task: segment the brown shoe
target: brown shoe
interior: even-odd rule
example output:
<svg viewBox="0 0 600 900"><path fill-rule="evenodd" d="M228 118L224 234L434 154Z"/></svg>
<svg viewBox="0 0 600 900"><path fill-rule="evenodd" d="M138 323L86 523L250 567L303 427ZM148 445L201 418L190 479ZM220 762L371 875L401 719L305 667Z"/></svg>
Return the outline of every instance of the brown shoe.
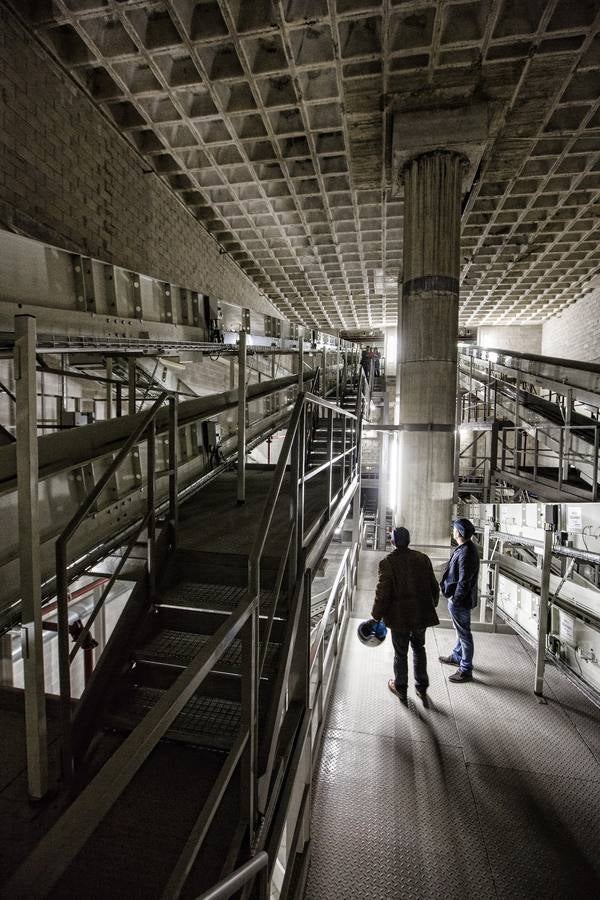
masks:
<svg viewBox="0 0 600 900"><path fill-rule="evenodd" d="M407 704L407 690L402 691L398 690L393 679L388 680L388 689L403 703Z"/></svg>

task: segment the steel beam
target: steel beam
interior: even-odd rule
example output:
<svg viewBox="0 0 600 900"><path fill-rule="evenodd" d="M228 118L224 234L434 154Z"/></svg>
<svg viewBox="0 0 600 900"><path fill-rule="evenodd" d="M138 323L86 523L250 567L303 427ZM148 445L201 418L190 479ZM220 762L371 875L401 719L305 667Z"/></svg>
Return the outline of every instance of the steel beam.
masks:
<svg viewBox="0 0 600 900"><path fill-rule="evenodd" d="M33 317L20 315L15 317L15 345L14 360L16 405L17 469L20 579L22 605L22 629L24 672L24 689L28 788L31 797L38 799L46 794L48 786L48 762L44 675L42 618L41 609L40 540L38 500L38 459L36 365L36 323Z"/></svg>

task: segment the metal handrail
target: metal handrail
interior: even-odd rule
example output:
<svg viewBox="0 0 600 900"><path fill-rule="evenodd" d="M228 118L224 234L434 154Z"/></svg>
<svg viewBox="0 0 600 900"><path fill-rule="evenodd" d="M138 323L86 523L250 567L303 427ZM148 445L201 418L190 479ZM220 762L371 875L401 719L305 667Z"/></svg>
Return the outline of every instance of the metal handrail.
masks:
<svg viewBox="0 0 600 900"><path fill-rule="evenodd" d="M199 896L196 900L226 900L255 877L268 868L269 856L265 851L261 851L213 887ZM267 900L268 894L268 883L266 877L261 887L260 900Z"/></svg>
<svg viewBox="0 0 600 900"><path fill-rule="evenodd" d="M56 570L59 676L63 776L66 780L71 777L73 766L71 723L71 690L70 667L73 658L89 632L92 622L88 622L72 654L69 650L68 579L68 544L107 486L114 475L135 445L141 441L146 433L148 438L148 509L142 521L148 527L148 545L150 569L152 576L154 561L155 498L155 440L156 436L155 419L165 400L169 396L168 392L162 392L117 453L111 464L81 503L77 511L65 527L55 543ZM108 593L105 589L93 612L95 618ZM134 543L133 538L128 545L129 553ZM141 532L143 524L136 534ZM114 585L115 575L112 580Z"/></svg>
<svg viewBox="0 0 600 900"><path fill-rule="evenodd" d="M350 558L350 551L346 549L341 561L333 583L329 593L329 597L319 623L316 627L316 630L311 637L311 648L309 665L311 672L314 665L320 644L324 634L329 616L335 600L338 588L343 576L346 576L346 563Z"/></svg>

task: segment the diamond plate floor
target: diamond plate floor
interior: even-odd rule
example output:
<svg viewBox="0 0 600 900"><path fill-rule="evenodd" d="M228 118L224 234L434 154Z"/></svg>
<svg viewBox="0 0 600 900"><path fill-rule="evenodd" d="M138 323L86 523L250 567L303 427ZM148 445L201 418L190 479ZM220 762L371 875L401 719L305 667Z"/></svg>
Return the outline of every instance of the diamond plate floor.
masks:
<svg viewBox="0 0 600 900"><path fill-rule="evenodd" d="M386 682L392 674L393 649L389 640L379 649L364 648L355 638L354 627L372 599L381 553L363 552L359 577L361 608L348 631L314 784L311 853L305 900L402 900L434 898L567 898L600 895L600 712L555 669L548 667L545 701L533 696L533 660L525 645L514 635L476 634L475 678L472 684L452 685L446 679L453 670L437 661L453 645L453 633L443 628L427 631L430 681L430 705L426 709L410 688L407 708L388 692Z"/></svg>

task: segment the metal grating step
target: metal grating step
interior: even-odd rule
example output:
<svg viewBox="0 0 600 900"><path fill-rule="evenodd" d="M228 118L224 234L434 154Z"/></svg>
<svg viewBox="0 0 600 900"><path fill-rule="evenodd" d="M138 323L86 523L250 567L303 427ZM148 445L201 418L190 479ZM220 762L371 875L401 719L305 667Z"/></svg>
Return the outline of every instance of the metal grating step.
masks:
<svg viewBox="0 0 600 900"><path fill-rule="evenodd" d="M206 643L210 639L210 635L196 634L169 629L164 629L155 634L136 654L137 661L185 668ZM242 650L241 641L237 639L232 642L216 665L214 671L224 671L236 674L241 672L241 658ZM279 644L269 643L267 647L263 676L269 679L275 672L279 648Z"/></svg>
<svg viewBox="0 0 600 900"><path fill-rule="evenodd" d="M230 748L239 730L241 718L241 706L239 702L200 695L194 695L179 714L166 734L169 739L206 747L226 750ZM126 690L121 696L119 706L108 718L106 725L112 729L130 731L140 723L144 717L155 705L165 692L159 689L145 686L135 686Z"/></svg>
<svg viewBox="0 0 600 900"><path fill-rule="evenodd" d="M203 610L209 612L231 613L247 595L247 588L238 586L207 584L191 582L181 582L166 591L159 601L159 606L174 607ZM261 590L260 599L260 615L270 612L273 602L274 596L272 591Z"/></svg>

